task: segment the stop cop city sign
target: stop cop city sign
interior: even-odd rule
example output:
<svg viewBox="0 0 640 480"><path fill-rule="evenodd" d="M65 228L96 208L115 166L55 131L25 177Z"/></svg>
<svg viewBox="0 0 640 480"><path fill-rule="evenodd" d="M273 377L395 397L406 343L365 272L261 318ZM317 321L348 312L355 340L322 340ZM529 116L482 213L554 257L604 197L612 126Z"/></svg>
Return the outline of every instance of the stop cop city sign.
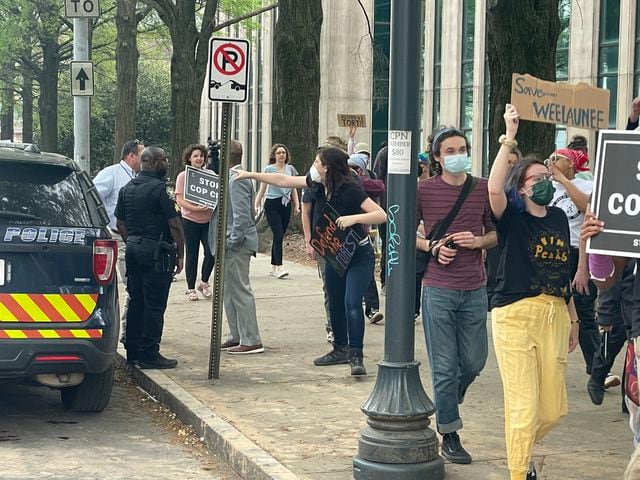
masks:
<svg viewBox="0 0 640 480"><path fill-rule="evenodd" d="M214 210L217 208L219 197L219 177L212 171L205 169L200 169L189 166L186 166L185 173L185 177L184 198L196 204L205 206Z"/></svg>
<svg viewBox="0 0 640 480"><path fill-rule="evenodd" d="M604 231L589 240L587 247L588 253L599 253L619 256L640 258L640 132L607 130L600 132L597 148L595 175L591 210L605 223Z"/></svg>
<svg viewBox="0 0 640 480"><path fill-rule="evenodd" d="M242 39L220 38L211 38L209 45L209 100L214 101L241 103L247 102L248 97L248 81L250 44L248 40Z"/></svg>

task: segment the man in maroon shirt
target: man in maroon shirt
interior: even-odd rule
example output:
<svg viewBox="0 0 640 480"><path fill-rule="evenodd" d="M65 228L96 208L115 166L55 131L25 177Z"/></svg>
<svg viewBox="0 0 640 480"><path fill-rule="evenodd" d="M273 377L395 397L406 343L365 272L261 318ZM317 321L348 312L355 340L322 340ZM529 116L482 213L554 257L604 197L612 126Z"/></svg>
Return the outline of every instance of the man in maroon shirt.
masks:
<svg viewBox="0 0 640 480"><path fill-rule="evenodd" d="M442 456L454 463L471 464L472 458L462 445L457 432L463 426L458 407L462 402L467 389L484 367L488 352L486 323L487 317L486 273L484 268L483 251L497 244L495 228L492 222L486 179L480 179L466 198L454 220L441 240L428 238L433 228L447 216L459 197L471 166L468 141L462 132L454 128L445 128L434 134L430 151L432 166L438 174L419 183L417 199L418 222L423 220L427 239L417 238L417 247L432 254L422 281L422 312L426 341L431 368L438 430L442 437Z"/></svg>

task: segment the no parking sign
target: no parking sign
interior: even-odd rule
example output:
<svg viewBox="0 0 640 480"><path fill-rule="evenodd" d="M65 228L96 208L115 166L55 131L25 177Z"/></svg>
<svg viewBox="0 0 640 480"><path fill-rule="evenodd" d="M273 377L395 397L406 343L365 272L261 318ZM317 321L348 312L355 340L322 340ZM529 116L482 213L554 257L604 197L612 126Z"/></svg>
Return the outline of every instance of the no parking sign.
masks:
<svg viewBox="0 0 640 480"><path fill-rule="evenodd" d="M212 38L209 44L209 100L214 101L245 103L248 98L248 79L250 55L250 44L246 39Z"/></svg>

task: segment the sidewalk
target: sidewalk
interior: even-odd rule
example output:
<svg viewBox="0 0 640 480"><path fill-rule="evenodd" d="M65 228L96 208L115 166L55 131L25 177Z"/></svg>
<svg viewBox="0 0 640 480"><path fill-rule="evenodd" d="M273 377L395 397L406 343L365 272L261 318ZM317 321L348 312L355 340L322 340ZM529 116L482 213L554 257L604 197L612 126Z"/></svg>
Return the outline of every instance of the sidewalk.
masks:
<svg viewBox="0 0 640 480"><path fill-rule="evenodd" d="M175 371L136 371L136 378L162 398L170 396L179 416L191 423L203 422L233 437L231 444L207 435L211 448L217 449L224 458L230 458L247 480L261 478L341 480L351 479L352 459L357 452L359 433L365 426L366 418L359 407L369 395L375 382L376 364L383 356L384 325L367 325L365 336L365 362L369 375L364 379L351 379L348 366L314 367L312 359L330 350L325 335L325 321L321 283L314 268L287 263L290 276L282 280L268 276L269 257L260 254L252 263L252 283L257 301L258 319L266 352L259 355L233 356L222 353L220 381L207 381L209 342L212 306L210 301L187 302L184 296L185 285L183 274L172 286L161 349L162 353L180 361ZM621 479L633 447L627 417L621 413L619 390L608 393L600 408L591 404L585 387L587 378L581 353L570 354L568 374L570 414L534 451L540 479L554 480L588 480ZM483 373L469 390L461 412L465 427L460 433L464 444L475 460L471 466L446 465L446 480L507 480L503 424L502 389L493 349L491 345L489 359ZM422 326L416 324L416 357L421 363L421 377L427 393L431 396L431 385ZM616 372L621 372L622 361L619 357ZM187 399L176 407L176 397Z"/></svg>

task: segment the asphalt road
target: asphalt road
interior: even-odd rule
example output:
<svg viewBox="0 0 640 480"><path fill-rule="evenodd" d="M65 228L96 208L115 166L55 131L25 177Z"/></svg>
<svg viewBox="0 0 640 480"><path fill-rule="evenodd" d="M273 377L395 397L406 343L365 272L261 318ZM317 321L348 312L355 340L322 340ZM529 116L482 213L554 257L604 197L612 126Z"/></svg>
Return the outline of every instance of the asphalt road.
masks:
<svg viewBox="0 0 640 480"><path fill-rule="evenodd" d="M0 383L0 480L44 479L85 480L147 479L160 480L198 480L202 479L241 480L228 466L208 452L188 428L173 419L172 415L120 376L109 406L102 414L71 414L62 409L59 392L47 388L11 383Z"/></svg>

